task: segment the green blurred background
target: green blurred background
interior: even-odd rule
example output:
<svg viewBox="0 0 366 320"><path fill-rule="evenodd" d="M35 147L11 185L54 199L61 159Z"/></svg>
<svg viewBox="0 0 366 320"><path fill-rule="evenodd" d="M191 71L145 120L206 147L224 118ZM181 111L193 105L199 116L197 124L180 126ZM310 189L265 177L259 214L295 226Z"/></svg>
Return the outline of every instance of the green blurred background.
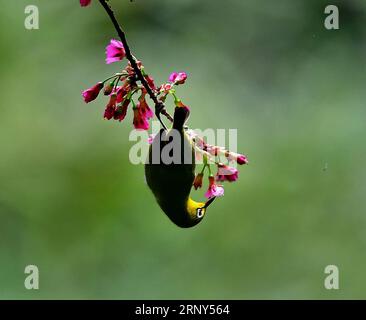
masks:
<svg viewBox="0 0 366 320"><path fill-rule="evenodd" d="M105 13L95 0L90 8L81 9L77 0L52 1L40 0L1 1L0 22L0 271L0 299L18 298L183 299L295 299L366 298L366 207L365 132L366 2L362 0L332 1L340 9L340 30L330 32L324 28L324 8L330 2L317 0L219 0L159 0L111 1L126 32L132 49L158 83L165 81L172 70L186 70L190 79L178 92L192 110L190 126L194 128L238 128L239 150L249 157L250 165L241 168L239 182L226 186L226 195L211 207L205 221L193 229L180 229L171 223L159 209L145 183L142 165L136 166L129 163L131 112L124 123L103 121L104 98L86 106L80 96L81 91L120 69L118 64L105 65L105 46L115 33ZM40 272L40 291L24 289L24 267L29 264L38 265ZM24 29L24 7L29 4L38 5L40 13L40 29L32 31ZM331 291L324 289L324 267L330 264L338 265L340 272L340 289Z"/></svg>

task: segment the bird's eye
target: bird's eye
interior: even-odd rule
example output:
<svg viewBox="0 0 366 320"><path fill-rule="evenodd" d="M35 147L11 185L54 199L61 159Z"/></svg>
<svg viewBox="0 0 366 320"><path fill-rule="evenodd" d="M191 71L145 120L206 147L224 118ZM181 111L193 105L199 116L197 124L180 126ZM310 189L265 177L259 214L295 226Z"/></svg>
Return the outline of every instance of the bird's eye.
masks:
<svg viewBox="0 0 366 320"><path fill-rule="evenodd" d="M202 218L204 213L203 209L202 208L198 208L196 213L197 217L198 218Z"/></svg>

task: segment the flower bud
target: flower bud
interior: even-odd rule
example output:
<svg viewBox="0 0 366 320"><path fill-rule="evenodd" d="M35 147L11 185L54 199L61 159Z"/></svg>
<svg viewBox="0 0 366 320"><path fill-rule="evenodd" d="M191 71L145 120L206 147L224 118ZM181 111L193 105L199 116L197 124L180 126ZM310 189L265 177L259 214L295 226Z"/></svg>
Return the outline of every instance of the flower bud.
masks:
<svg viewBox="0 0 366 320"><path fill-rule="evenodd" d="M114 82L111 82L105 86L104 89L104 95L108 96L109 95L112 93L114 86Z"/></svg>
<svg viewBox="0 0 366 320"><path fill-rule="evenodd" d="M96 99L99 94L100 90L103 88L103 84L102 82L98 82L96 85L82 92L82 96L83 96L85 102L88 103Z"/></svg>
<svg viewBox="0 0 366 320"><path fill-rule="evenodd" d="M203 177L203 173L199 173L199 175L198 173L194 180L193 185L195 189L196 190L202 187Z"/></svg>

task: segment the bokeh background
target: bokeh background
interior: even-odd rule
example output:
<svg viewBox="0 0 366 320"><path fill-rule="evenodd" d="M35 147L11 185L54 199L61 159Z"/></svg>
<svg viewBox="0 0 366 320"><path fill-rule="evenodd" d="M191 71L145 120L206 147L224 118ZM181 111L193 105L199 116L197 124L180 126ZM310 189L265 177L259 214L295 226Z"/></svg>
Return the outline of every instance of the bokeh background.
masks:
<svg viewBox="0 0 366 320"><path fill-rule="evenodd" d="M105 13L96 0L91 7L81 9L77 0L50 1L42 0L1 1L0 27L0 298L45 299L283 299L335 299L366 298L366 175L365 164L366 2L362 0L331 1L340 9L340 30L330 32L324 28L324 9L329 1L313 0L224 0L136 0L132 3L126 0L111 1L126 32L132 49L159 84L164 81L172 70L186 70L190 81L179 89L179 94L193 110L189 125L194 128L238 128L239 150L249 157L250 165L241 168L239 181L226 186L226 195L211 207L204 222L192 229L180 229L171 223L160 210L144 181L143 167L130 164L128 154L133 142L128 141L131 124L131 111L125 123L103 121L102 116L105 102L103 98L92 104L84 104L80 95L81 91L120 69L119 64L105 65L105 46L115 33ZM40 13L40 29L32 31L24 29L24 7L30 4L38 5ZM29 291L24 288L24 267L29 264L38 265L40 272L40 289ZM331 291L324 289L324 267L331 264L338 265L340 273L340 289Z"/></svg>

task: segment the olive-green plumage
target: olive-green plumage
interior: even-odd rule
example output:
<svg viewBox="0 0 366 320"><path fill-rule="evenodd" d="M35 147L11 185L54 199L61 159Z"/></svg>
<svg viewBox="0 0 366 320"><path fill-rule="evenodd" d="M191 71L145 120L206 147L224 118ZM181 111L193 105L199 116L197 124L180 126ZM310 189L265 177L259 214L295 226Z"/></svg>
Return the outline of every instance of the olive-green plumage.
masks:
<svg viewBox="0 0 366 320"><path fill-rule="evenodd" d="M202 220L206 210L207 204L200 202L196 202L189 197L195 175L195 164L194 149L190 141L184 131L183 126L189 115L189 109L186 107L176 107L174 115L174 120L172 129L167 131L163 129L156 136L149 150L149 157L145 167L145 174L147 183L154 195L160 207L173 222L180 227L186 228L194 226Z"/></svg>

